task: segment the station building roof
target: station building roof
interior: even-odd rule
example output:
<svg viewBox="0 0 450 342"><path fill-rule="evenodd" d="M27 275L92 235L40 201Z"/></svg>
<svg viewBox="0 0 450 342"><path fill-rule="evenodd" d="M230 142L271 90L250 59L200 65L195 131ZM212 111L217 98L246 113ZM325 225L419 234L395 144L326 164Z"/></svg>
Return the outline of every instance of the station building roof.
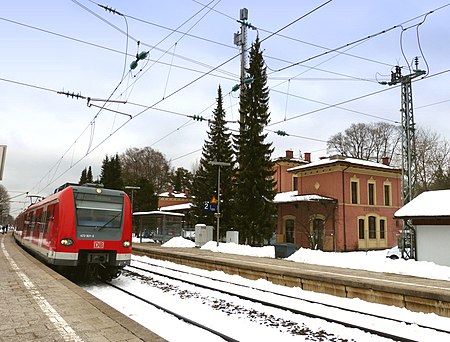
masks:
<svg viewBox="0 0 450 342"><path fill-rule="evenodd" d="M298 191L291 191L287 192L277 193L274 198L274 203L279 203L302 202L307 202L328 201L335 201L335 199L315 194L311 194L301 195L298 194Z"/></svg>
<svg viewBox="0 0 450 342"><path fill-rule="evenodd" d="M379 168L391 171L394 170L400 170L392 166L381 163L365 160L354 158L336 155L337 156L333 156L319 159L319 160L306 164L293 167L288 169L288 172L304 170L306 169L340 163L344 163L353 165L363 167Z"/></svg>

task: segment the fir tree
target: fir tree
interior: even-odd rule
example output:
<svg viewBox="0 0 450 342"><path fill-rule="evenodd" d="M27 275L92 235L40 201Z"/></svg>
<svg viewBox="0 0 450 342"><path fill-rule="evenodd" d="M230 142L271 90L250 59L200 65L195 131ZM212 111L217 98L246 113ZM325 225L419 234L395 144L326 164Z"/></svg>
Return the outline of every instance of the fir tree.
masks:
<svg viewBox="0 0 450 342"><path fill-rule="evenodd" d="M87 171L86 177L87 183L93 183L93 176L91 167L90 165Z"/></svg>
<svg viewBox="0 0 450 342"><path fill-rule="evenodd" d="M84 184L88 182L87 177L87 172L86 168L84 168L81 174L79 182L80 185Z"/></svg>
<svg viewBox="0 0 450 342"><path fill-rule="evenodd" d="M100 182L104 185L105 188L113 189L117 189L119 190L123 189L123 181L121 175L121 170L120 161L117 153L114 157L110 158L106 155L104 160L103 160L100 178Z"/></svg>
<svg viewBox="0 0 450 342"><path fill-rule="evenodd" d="M263 131L264 127L270 122L269 103L269 95L266 70L260 46L259 37L251 47L249 67L247 71L249 76L253 78L253 82L244 86L243 96L240 100L240 111L244 116L244 120L241 124L240 135L234 139L237 158L238 168L236 180L235 199L235 214L234 218L235 226L239 232L240 241L253 245L261 245L273 235L275 224L276 207L273 202L275 194L271 155L273 151L272 144L265 142L267 135Z"/></svg>
<svg viewBox="0 0 450 342"><path fill-rule="evenodd" d="M191 189L192 187L192 180L193 176L192 173L185 169L185 168L180 167L175 170L172 171L171 176L171 181L173 188L174 191L181 192L185 191L187 187L187 189Z"/></svg>
<svg viewBox="0 0 450 342"><path fill-rule="evenodd" d="M430 190L439 190L450 189L450 170L446 171L443 170L441 166L440 165L434 175L434 180L430 186Z"/></svg>
<svg viewBox="0 0 450 342"><path fill-rule="evenodd" d="M217 105L213 112L213 118L209 125L208 137L203 146L202 155L197 172L194 177L193 187L192 191L194 198L195 207L193 217L191 218L194 223L203 223L215 226L216 220L212 212L208 212L204 210L205 204L211 201L212 197L218 198L217 190L218 188L218 166L209 164L212 161L216 161L230 163L230 166L221 166L220 188L221 192L220 197L221 201L220 208L221 216L220 221L221 233L231 228L231 221L232 215L231 208L232 192L233 154L231 143L230 134L225 126L226 123L225 118L226 114L223 108L223 99L221 87L219 85L217 99Z"/></svg>
<svg viewBox="0 0 450 342"><path fill-rule="evenodd" d="M158 198L155 192L155 188L152 182L142 176L138 181L137 185L140 189L134 191L134 211L148 211L157 210Z"/></svg>

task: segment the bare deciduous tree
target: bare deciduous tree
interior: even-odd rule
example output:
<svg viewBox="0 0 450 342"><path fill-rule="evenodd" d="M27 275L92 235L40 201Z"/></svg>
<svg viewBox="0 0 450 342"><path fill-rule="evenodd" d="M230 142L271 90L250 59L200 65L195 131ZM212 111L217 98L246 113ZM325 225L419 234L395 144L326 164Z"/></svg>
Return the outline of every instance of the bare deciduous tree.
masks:
<svg viewBox="0 0 450 342"><path fill-rule="evenodd" d="M122 177L125 185L131 185L137 183L141 178L148 180L153 184L155 191L160 192L166 187L170 180L170 165L163 154L149 147L142 148L129 148L119 157L122 165Z"/></svg>
<svg viewBox="0 0 450 342"><path fill-rule="evenodd" d="M401 138L399 127L385 122L369 123L370 124L361 123L353 124L342 133L338 133L330 137L327 143L328 152L336 152L344 156L373 161L380 162L383 157L388 157L393 160Z"/></svg>
<svg viewBox="0 0 450 342"><path fill-rule="evenodd" d="M3 185L0 184L0 224L7 223L6 221L7 221L10 211L10 198L8 193L6 189Z"/></svg>
<svg viewBox="0 0 450 342"><path fill-rule="evenodd" d="M436 182L436 177L444 170L448 169L450 165L450 146L447 140L443 139L439 134L428 129L419 128L416 132L416 172L419 191L424 191L429 190L432 184Z"/></svg>

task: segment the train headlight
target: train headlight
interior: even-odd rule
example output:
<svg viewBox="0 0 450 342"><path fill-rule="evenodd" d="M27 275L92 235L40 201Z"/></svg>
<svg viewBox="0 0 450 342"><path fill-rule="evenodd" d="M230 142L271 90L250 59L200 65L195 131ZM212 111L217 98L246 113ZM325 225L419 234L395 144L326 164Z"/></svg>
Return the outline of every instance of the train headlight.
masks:
<svg viewBox="0 0 450 342"><path fill-rule="evenodd" d="M126 248L130 247L131 244L129 240L125 240L122 242L122 246Z"/></svg>
<svg viewBox="0 0 450 342"><path fill-rule="evenodd" d="M62 239L61 239L60 243L62 244L60 245L66 246L70 246L74 244L74 241L70 238L64 238Z"/></svg>

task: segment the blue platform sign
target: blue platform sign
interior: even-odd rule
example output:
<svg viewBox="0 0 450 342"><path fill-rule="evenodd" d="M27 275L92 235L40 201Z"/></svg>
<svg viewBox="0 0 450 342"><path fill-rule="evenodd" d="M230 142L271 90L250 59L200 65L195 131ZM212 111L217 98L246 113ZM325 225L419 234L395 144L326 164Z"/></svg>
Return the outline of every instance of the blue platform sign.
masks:
<svg viewBox="0 0 450 342"><path fill-rule="evenodd" d="M215 197L213 197L210 202L204 202L204 210L208 212L216 212L217 210L217 201Z"/></svg>

